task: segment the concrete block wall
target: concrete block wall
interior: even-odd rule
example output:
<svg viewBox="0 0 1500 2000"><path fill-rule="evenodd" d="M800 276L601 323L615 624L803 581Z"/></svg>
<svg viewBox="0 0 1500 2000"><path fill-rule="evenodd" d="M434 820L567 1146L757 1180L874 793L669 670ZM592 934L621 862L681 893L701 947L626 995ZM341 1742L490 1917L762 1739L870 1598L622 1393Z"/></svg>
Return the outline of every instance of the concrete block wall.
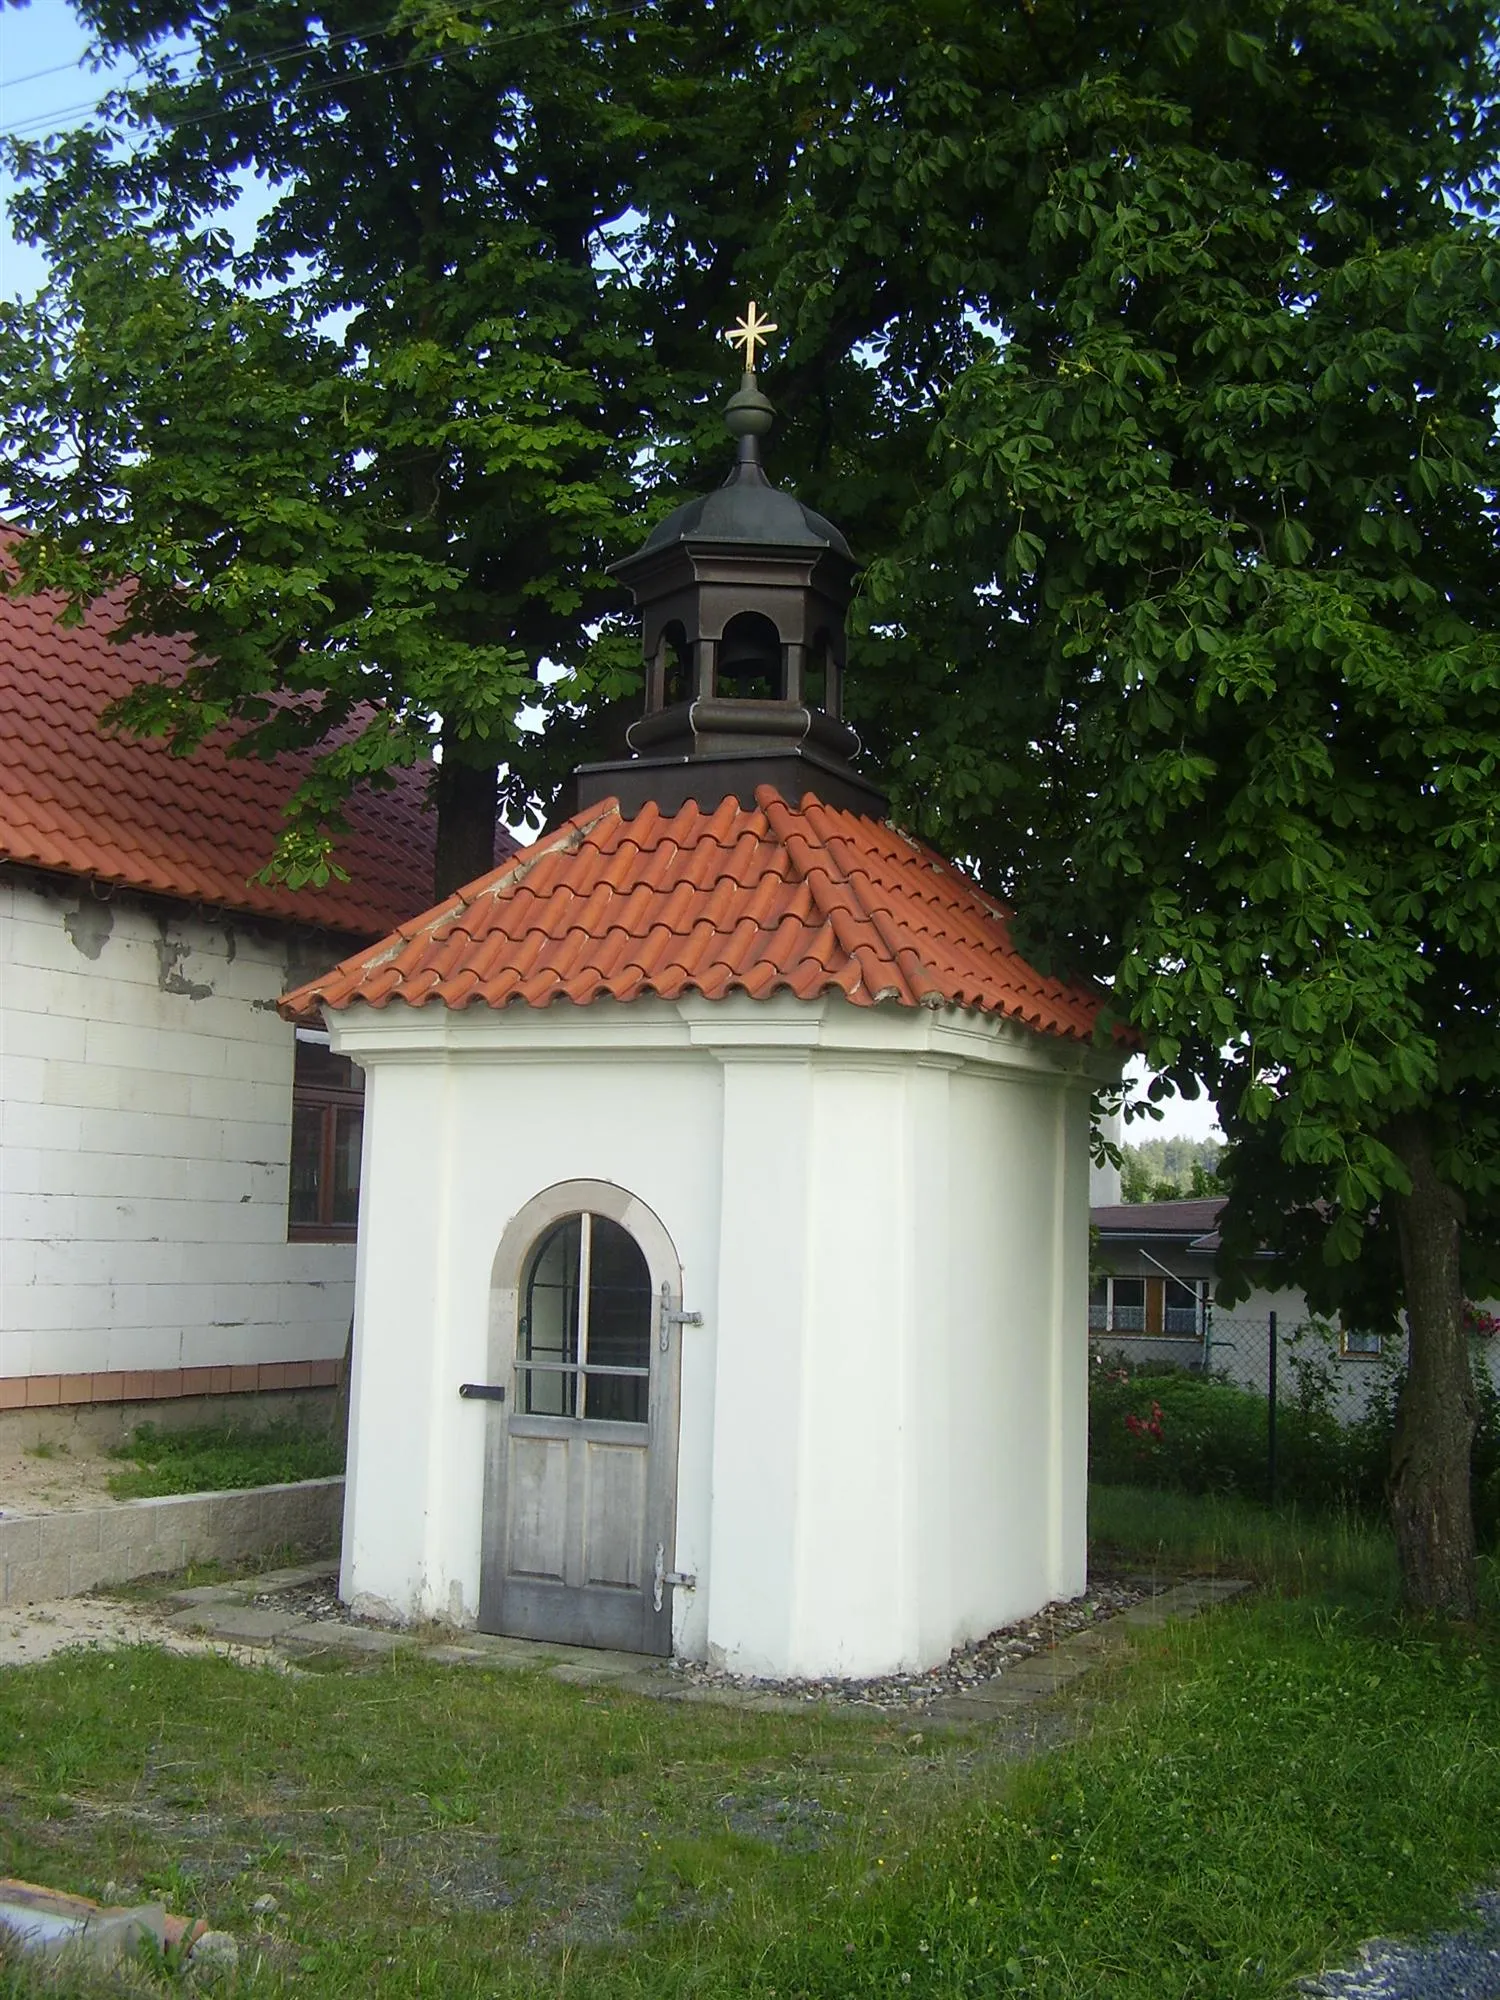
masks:
<svg viewBox="0 0 1500 2000"><path fill-rule="evenodd" d="M353 1245L287 1242L287 1214L294 1034L275 1012L276 997L309 968L335 962L349 941L281 935L272 927L206 917L121 893L105 901L86 884L58 884L0 870L0 1383L32 1383L192 1371L195 1391L205 1370L337 1362L344 1350L352 1304Z"/></svg>
<svg viewBox="0 0 1500 2000"><path fill-rule="evenodd" d="M0 1608L48 1601L145 1576L174 1573L194 1562L247 1560L286 1547L320 1553L338 1545L345 1481L336 1477L232 1492L171 1496L112 1504L94 1509L0 1517Z"/></svg>

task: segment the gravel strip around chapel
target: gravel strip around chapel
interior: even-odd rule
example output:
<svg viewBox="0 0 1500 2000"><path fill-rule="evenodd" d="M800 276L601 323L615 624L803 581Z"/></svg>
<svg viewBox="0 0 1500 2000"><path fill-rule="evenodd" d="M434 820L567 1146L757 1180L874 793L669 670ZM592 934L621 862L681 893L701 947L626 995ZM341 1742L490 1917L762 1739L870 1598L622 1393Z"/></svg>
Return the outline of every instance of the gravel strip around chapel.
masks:
<svg viewBox="0 0 1500 2000"><path fill-rule="evenodd" d="M999 1629L953 1654L945 1664L926 1671L863 1679L818 1678L780 1681L732 1674L695 1663L663 1660L660 1674L687 1686L865 1707L886 1711L919 1711L947 1695L971 1693L1018 1665L1160 1593L1160 1587L1148 1579L1100 1578L1082 1598L1053 1602L1034 1615ZM382 1630L377 1621L355 1617L337 1598L332 1578L256 1593L252 1601L258 1607L285 1612L309 1622Z"/></svg>
<svg viewBox="0 0 1500 2000"><path fill-rule="evenodd" d="M945 1664L927 1671L859 1680L828 1678L780 1681L735 1675L691 1662L668 1662L667 1671L691 1685L728 1688L799 1698L809 1702L829 1701L888 1710L921 1710L940 1697L972 1692L1030 1658L1047 1653L1059 1643L1121 1613L1155 1594L1151 1583L1099 1579L1082 1598L1052 1602L1035 1615L999 1629L953 1654Z"/></svg>

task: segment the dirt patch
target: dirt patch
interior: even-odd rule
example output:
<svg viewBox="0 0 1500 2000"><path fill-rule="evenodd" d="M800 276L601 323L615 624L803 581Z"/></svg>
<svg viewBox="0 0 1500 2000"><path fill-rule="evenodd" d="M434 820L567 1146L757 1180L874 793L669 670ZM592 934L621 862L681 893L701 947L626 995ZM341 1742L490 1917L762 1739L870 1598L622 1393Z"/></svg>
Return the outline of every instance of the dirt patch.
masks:
<svg viewBox="0 0 1500 2000"><path fill-rule="evenodd" d="M110 1649L148 1644L183 1654L213 1653L265 1664L268 1657L264 1649L252 1650L175 1629L152 1609L103 1598L76 1597L0 1611L0 1668L35 1664L71 1647Z"/></svg>
<svg viewBox="0 0 1500 2000"><path fill-rule="evenodd" d="M0 1434L0 1516L51 1511L74 1511L112 1503L107 1486L109 1475L120 1470L120 1462L110 1457L104 1446L80 1434L64 1441L43 1437L27 1444L14 1430L10 1435Z"/></svg>

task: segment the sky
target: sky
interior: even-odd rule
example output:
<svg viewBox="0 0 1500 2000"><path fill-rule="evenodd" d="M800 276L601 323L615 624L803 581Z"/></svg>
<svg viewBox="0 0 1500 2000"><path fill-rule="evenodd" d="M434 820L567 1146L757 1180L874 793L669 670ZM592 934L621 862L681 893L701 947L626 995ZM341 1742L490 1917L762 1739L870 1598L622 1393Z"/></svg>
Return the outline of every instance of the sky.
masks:
<svg viewBox="0 0 1500 2000"><path fill-rule="evenodd" d="M108 78L82 65L88 37L64 0L35 0L20 9L0 2L0 133L37 137L47 129L78 123L84 107L110 87ZM30 296L39 288L45 274L41 259L30 249L16 243L6 216L0 229L0 297ZM0 197L8 201L15 183L0 173Z"/></svg>
<svg viewBox="0 0 1500 2000"><path fill-rule="evenodd" d="M1123 1136L1126 1143L1135 1144L1154 1138L1222 1139L1215 1107L1210 1100L1203 1098L1190 1102L1174 1094L1161 1107L1164 1115L1160 1122L1149 1119L1134 1120L1125 1129ZM1143 1096L1150 1074L1142 1060L1136 1059L1127 1066L1127 1076L1136 1093Z"/></svg>
<svg viewBox="0 0 1500 2000"><path fill-rule="evenodd" d="M87 106L108 88L111 80L83 63L88 37L65 0L34 0L19 9L0 0L0 132L38 136L48 130L80 121ZM15 241L7 217L0 220L0 297L30 297L42 283L46 272L38 254ZM1216 1131L1216 1115L1206 1102L1191 1104L1175 1098L1168 1102L1162 1122L1142 1121L1129 1127L1128 1139L1156 1136L1203 1138ZM0 173L0 201L7 200L15 184ZM1145 1070L1138 1062L1131 1067L1143 1082Z"/></svg>

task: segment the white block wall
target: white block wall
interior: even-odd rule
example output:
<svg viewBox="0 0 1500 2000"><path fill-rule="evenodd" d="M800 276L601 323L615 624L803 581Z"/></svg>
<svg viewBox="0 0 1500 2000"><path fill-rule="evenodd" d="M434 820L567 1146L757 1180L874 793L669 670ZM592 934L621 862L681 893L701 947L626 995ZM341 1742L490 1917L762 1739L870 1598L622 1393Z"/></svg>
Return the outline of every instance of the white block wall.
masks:
<svg viewBox="0 0 1500 2000"><path fill-rule="evenodd" d="M123 894L102 901L84 884L52 892L0 871L0 1378L339 1358L343 1353L352 1304L354 1252L349 1244L288 1244L286 1237L294 1037L274 1003L303 967L307 949L260 926L167 913Z"/></svg>

